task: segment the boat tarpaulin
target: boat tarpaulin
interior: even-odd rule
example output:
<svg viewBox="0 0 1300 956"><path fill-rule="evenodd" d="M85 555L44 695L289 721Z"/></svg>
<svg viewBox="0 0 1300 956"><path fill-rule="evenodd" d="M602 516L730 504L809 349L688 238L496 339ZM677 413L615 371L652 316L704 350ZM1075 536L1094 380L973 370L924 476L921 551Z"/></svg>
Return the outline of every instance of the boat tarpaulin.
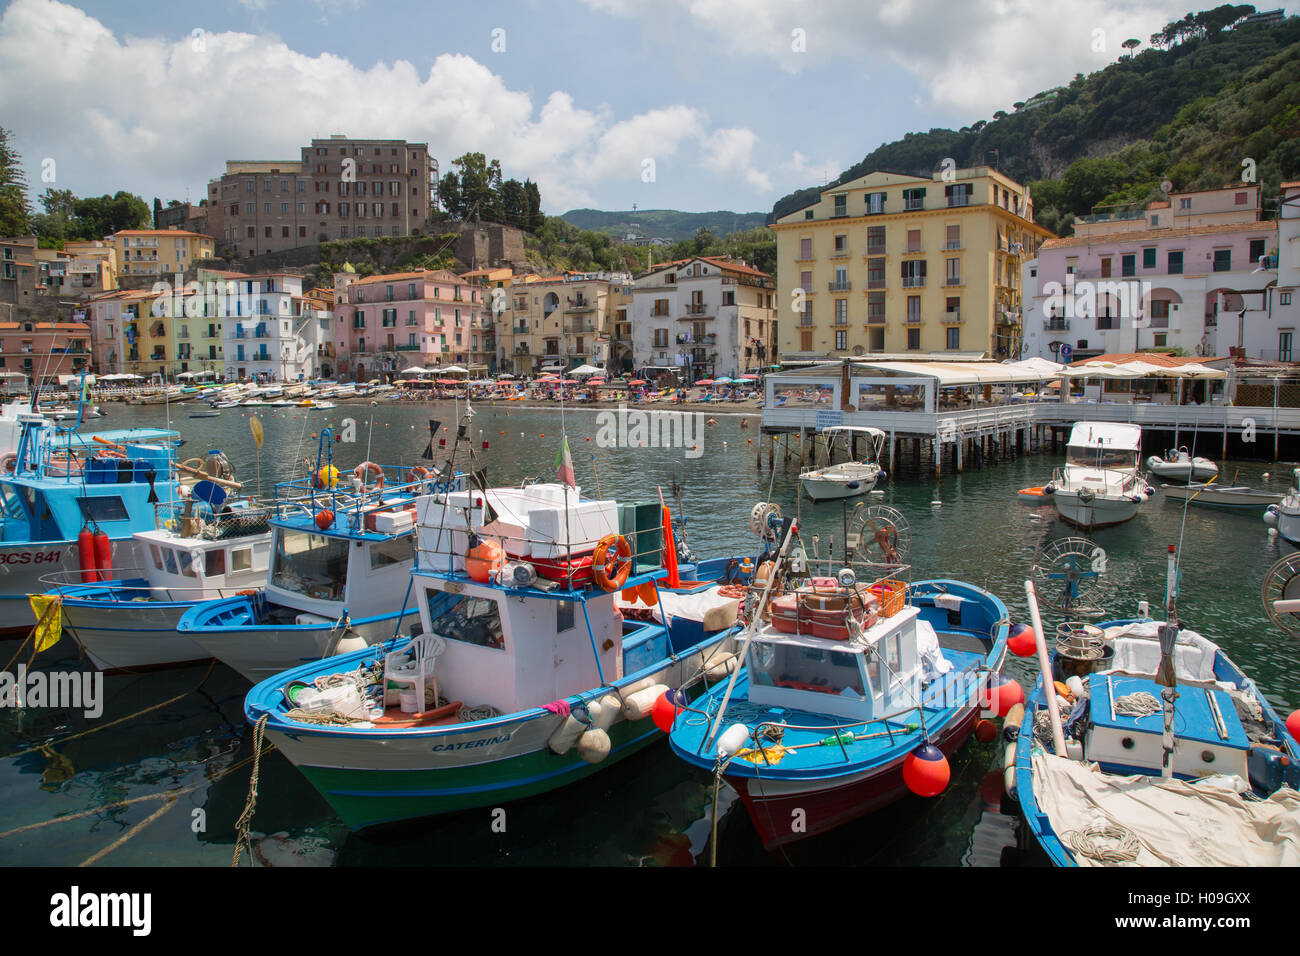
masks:
<svg viewBox="0 0 1300 956"><path fill-rule="evenodd" d="M1143 867L1174 866L1300 866L1300 792L1284 786L1266 800L1242 795L1250 789L1240 777L1220 775L1193 781L1137 776L1118 776L1104 773L1096 766L1036 751L1032 757L1034 796L1064 844L1071 847L1078 866L1108 865L1073 849L1070 832L1081 833L1094 824L1120 826L1133 833L1139 844L1138 856L1128 865Z"/></svg>

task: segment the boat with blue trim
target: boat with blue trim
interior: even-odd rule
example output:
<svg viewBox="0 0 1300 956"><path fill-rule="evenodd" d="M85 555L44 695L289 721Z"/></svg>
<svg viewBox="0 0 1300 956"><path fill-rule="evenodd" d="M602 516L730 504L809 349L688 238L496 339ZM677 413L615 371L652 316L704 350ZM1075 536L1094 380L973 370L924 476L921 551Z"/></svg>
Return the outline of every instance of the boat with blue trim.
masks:
<svg viewBox="0 0 1300 956"><path fill-rule="evenodd" d="M888 567L883 577L858 579L870 566L858 562L841 569L836 577L813 577L772 603L770 621L759 615L741 655L744 662L729 687L716 687L676 717L669 737L677 756L727 782L738 792L765 847L769 850L834 828L869 813L912 791L931 796L942 790L948 778L946 759L968 738L988 701L990 680L1002 665L1008 628L1007 609L995 595L965 582L937 579L906 584L898 578L905 568ZM779 562L770 574L781 575Z"/></svg>
<svg viewBox="0 0 1300 956"><path fill-rule="evenodd" d="M1027 582L1040 672L1006 756L1008 790L1020 802L1025 843L1037 846L1055 866L1300 866L1300 751L1289 725L1300 724L1300 712L1284 722L1254 682L1217 644L1179 623L1172 599L1167 602L1166 621L1153 620L1142 606L1139 618L1107 620L1095 625L1068 620L1057 627L1055 647L1049 653L1031 583ZM1170 548L1170 594L1176 593L1176 560Z"/></svg>
<svg viewBox="0 0 1300 956"><path fill-rule="evenodd" d="M276 484L272 506L270 561L262 591L197 604L182 613L175 626L180 635L255 683L297 665L368 646L389 639L418 619L417 610L403 602L414 561L415 502L430 490L464 488L463 474L446 479L424 466L383 466L365 461L353 471L350 484L329 459L332 434L326 429L320 438L322 451L309 477Z"/></svg>
<svg viewBox="0 0 1300 956"><path fill-rule="evenodd" d="M632 546L618 533L617 502L585 499L574 485L536 483L517 488L483 488L425 497L420 504L419 565L411 577L411 602L420 618L407 637L284 672L257 685L246 698L245 711L353 829L502 803L557 790L637 752L660 736L652 714L671 686L692 694L726 678L736 664L731 649L740 600L731 589L749 576L736 560L705 560L694 567L696 579L667 583L672 566L632 570Z"/></svg>

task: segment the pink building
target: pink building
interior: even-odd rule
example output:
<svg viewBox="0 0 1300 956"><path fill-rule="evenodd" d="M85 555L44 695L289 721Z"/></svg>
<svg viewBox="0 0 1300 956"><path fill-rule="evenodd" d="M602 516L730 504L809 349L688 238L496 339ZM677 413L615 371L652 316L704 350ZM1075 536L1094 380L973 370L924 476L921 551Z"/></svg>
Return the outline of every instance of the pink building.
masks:
<svg viewBox="0 0 1300 956"><path fill-rule="evenodd" d="M335 276L334 340L339 377L360 381L399 375L404 368L455 364L466 365L471 354L480 351L474 338L485 333L474 321L482 308L480 288L446 271L420 271L359 278L343 272Z"/></svg>
<svg viewBox="0 0 1300 956"><path fill-rule="evenodd" d="M0 322L0 372L21 374L27 377L29 383L57 385L59 376L77 373L88 366L90 359L90 326L81 322L53 322Z"/></svg>
<svg viewBox="0 0 1300 956"><path fill-rule="evenodd" d="M1188 355L1215 356L1240 348L1253 357L1277 357L1278 222L1257 220L1257 209L1241 209L1237 221L1165 222L1167 206L1147 210L1148 218L1132 227L1098 231L1095 223L1085 234L1044 241L1035 260L1025 263L1024 357L1036 356L1068 362L1108 353L1130 353L1148 349L1181 349Z"/></svg>

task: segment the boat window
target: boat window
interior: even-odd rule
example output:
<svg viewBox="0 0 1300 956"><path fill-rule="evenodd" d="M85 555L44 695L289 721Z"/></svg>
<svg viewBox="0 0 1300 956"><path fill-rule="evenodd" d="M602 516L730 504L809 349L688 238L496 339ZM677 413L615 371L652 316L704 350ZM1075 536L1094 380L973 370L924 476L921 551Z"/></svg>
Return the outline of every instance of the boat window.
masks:
<svg viewBox="0 0 1300 956"><path fill-rule="evenodd" d="M273 559L271 583L279 588L302 593L320 600L343 601L348 563L348 540L296 531L285 530L277 536Z"/></svg>
<svg viewBox="0 0 1300 956"><path fill-rule="evenodd" d="M408 535L389 541L374 543L370 544L370 565L372 570L414 560L413 538Z"/></svg>
<svg viewBox="0 0 1300 956"><path fill-rule="evenodd" d="M196 555L194 552L182 551L178 551L177 557L180 569L182 575L190 578L196 577L195 561Z"/></svg>
<svg viewBox="0 0 1300 956"><path fill-rule="evenodd" d="M865 697L858 655L840 651L758 642L751 649L749 662L751 678L755 683L801 690L861 698Z"/></svg>
<svg viewBox="0 0 1300 956"><path fill-rule="evenodd" d="M430 603L431 632L444 638L495 649L504 649L503 633L497 603L492 600L481 598L459 598L449 607L444 606L445 595L437 591L427 591L427 597Z"/></svg>
<svg viewBox="0 0 1300 956"><path fill-rule="evenodd" d="M22 520L26 520L26 515L22 503L21 497L15 493L12 487L6 484L0 487L0 504L2 504L4 517Z"/></svg>
<svg viewBox="0 0 1300 956"><path fill-rule="evenodd" d="M77 499L84 519L94 522L125 521L129 517L122 498L116 495L102 495L104 496L82 497Z"/></svg>
<svg viewBox="0 0 1300 956"><path fill-rule="evenodd" d="M154 566L159 571L163 570L163 564L160 550L157 544L149 543L150 550Z"/></svg>
<svg viewBox="0 0 1300 956"><path fill-rule="evenodd" d="M1067 447L1067 460L1070 464L1101 468L1127 468L1136 466L1138 453L1131 449L1105 448L1071 445Z"/></svg>
<svg viewBox="0 0 1300 956"><path fill-rule="evenodd" d="M575 624L575 612L574 603L570 601L556 601L557 615L557 623L556 627L557 633L563 632L573 628Z"/></svg>
<svg viewBox="0 0 1300 956"><path fill-rule="evenodd" d="M247 548L234 548L230 550L231 562L231 572L236 571L249 570L251 567L251 549Z"/></svg>
<svg viewBox="0 0 1300 956"><path fill-rule="evenodd" d="M225 574L226 562L224 549L213 549L205 552L205 559L204 576L209 577L220 576Z"/></svg>
<svg viewBox="0 0 1300 956"><path fill-rule="evenodd" d="M163 553L165 570L169 573L175 575L179 573L176 561L175 552L169 548L163 548Z"/></svg>

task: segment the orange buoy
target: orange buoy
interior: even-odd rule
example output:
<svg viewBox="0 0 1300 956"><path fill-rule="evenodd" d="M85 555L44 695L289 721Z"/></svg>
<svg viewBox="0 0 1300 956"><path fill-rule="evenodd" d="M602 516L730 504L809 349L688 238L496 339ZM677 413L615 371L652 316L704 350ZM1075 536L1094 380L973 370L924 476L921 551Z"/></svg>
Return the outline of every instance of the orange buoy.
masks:
<svg viewBox="0 0 1300 956"><path fill-rule="evenodd" d="M112 561L110 541L106 533L98 529L93 534L93 543L95 559L95 566L97 570L97 580L102 581L112 580L112 572L111 567Z"/></svg>
<svg viewBox="0 0 1300 956"><path fill-rule="evenodd" d="M997 737L998 731L997 726L990 720L986 719L982 719L977 722L974 730L974 734L977 740L982 743L988 743L992 741Z"/></svg>
<svg viewBox="0 0 1300 956"><path fill-rule="evenodd" d="M82 583L94 583L97 579L93 537L88 527L84 526L78 536L78 556L81 579Z"/></svg>
<svg viewBox="0 0 1300 956"><path fill-rule="evenodd" d="M1036 638L1034 630L1029 625L1021 624L1012 625L1007 642L1007 649L1017 656L1024 657L1033 655L1036 651Z"/></svg>
<svg viewBox="0 0 1300 956"><path fill-rule="evenodd" d="M469 550L466 560L466 571L472 579L481 583L488 583L495 572L499 572L504 566L505 560L503 550L499 544L491 540L481 539L478 544Z"/></svg>
<svg viewBox="0 0 1300 956"><path fill-rule="evenodd" d="M930 743L923 743L911 752L904 760L903 773L905 783L912 792L922 797L934 797L945 789L950 779L950 770L947 759L939 749Z"/></svg>

